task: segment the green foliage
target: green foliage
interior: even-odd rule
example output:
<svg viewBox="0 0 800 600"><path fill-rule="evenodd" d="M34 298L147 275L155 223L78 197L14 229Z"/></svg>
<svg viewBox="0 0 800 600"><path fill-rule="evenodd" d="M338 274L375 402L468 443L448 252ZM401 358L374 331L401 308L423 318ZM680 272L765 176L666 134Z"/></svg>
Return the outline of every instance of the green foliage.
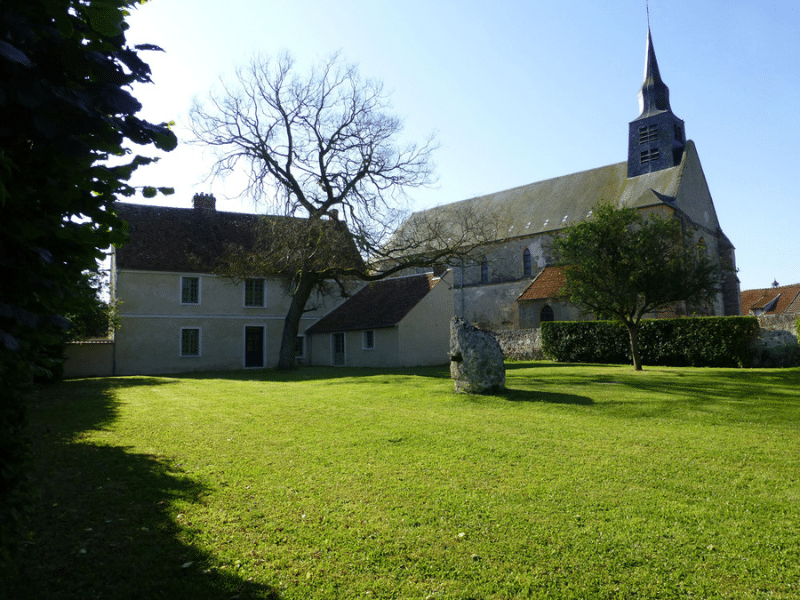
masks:
<svg viewBox="0 0 800 600"><path fill-rule="evenodd" d="M559 265L564 269L566 281L563 293L572 303L597 316L606 316L625 324L630 334L631 352L635 368L640 368L637 334L639 322L646 314L682 303L702 305L713 297L718 280L717 268L700 248L689 248L684 243L679 220L654 214L645 218L638 210L628 207L616 208L602 203L593 209L592 218L566 228L554 241L554 248Z"/></svg>
<svg viewBox="0 0 800 600"><path fill-rule="evenodd" d="M639 332L639 340L642 362L651 365L709 367L741 367L750 365L752 343L758 333L759 327L756 317L706 317L698 318L642 320ZM619 364L632 361L628 332L621 323L609 321L590 321L586 322L550 322L542 324L542 344L545 355L560 362L604 363Z"/></svg>
<svg viewBox="0 0 800 600"><path fill-rule="evenodd" d="M82 272L95 271L103 249L125 241L122 223L114 214L115 198L137 193L127 182L135 169L154 160L143 156L128 157L123 141L170 150L178 142L166 124L154 125L135 116L142 105L127 91L131 84L150 81L150 68L138 57L138 48L128 48L124 35L128 8L139 3L134 0L3 0L0 10L0 236L0 262L3 266L3 282L0 291L0 387L3 391L0 421L4 426L0 478L0 530L14 530L16 495L21 479L20 416L28 387L35 377L46 378L58 375L61 348L68 333L66 314L75 308ZM9 538L2 532L4 546Z"/></svg>

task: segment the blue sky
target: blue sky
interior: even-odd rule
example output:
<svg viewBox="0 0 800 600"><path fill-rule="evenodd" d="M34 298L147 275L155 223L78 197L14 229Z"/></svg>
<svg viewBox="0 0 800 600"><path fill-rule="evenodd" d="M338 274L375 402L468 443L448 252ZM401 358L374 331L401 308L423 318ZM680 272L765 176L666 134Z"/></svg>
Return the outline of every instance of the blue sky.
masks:
<svg viewBox="0 0 800 600"><path fill-rule="evenodd" d="M239 199L236 180L204 182L210 159L200 148L189 146L186 125L189 106L257 54L273 55L288 49L303 67L339 51L346 60L359 65L362 75L383 80L396 113L405 119L404 139L419 142L434 132L440 144L436 157L438 181L431 189L413 190L411 210L447 203L626 160L628 123L638 115L638 94L644 67L647 20L644 0L546 0L481 2L466 0L384 2L376 0L152 0L132 13L128 41L154 43L167 51L144 55L153 69L154 84L135 88L146 118L158 122L174 120L181 145L156 165L141 169L133 183L175 187L176 195L145 202L188 207L195 192L213 192L220 210L257 211L252 199ZM742 289L800 283L800 214L797 187L800 159L800 7L792 1L651 0L650 23L661 73L670 90L672 109L686 124L687 137L695 141L722 228L735 246Z"/></svg>

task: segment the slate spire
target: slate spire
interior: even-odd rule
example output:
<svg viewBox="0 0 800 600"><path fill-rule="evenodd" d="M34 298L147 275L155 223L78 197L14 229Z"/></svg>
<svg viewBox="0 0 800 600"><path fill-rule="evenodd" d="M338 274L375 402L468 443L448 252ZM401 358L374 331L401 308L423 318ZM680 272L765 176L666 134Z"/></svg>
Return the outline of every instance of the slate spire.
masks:
<svg viewBox="0 0 800 600"><path fill-rule="evenodd" d="M648 25L644 80L639 93L639 101L640 115L629 124L628 178L680 165L685 143L685 131L683 121L673 114L670 104L668 87L662 80L653 44L651 31Z"/></svg>
<svg viewBox="0 0 800 600"><path fill-rule="evenodd" d="M660 73L656 56L653 45L651 32L648 26L647 48L644 77L642 86L639 92L640 119L641 117L664 111L671 111L669 100L669 89L662 79Z"/></svg>

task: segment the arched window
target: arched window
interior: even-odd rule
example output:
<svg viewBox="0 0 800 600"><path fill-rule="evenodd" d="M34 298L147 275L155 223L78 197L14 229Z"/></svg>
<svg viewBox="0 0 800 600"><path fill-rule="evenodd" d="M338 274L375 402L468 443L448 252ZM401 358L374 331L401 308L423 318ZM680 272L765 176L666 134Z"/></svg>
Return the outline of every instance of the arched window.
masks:
<svg viewBox="0 0 800 600"><path fill-rule="evenodd" d="M530 277L532 273L531 259L531 255L530 251L527 247L523 253L523 277Z"/></svg>
<svg viewBox="0 0 800 600"><path fill-rule="evenodd" d="M488 282L489 276L488 262L486 258L483 258L481 264L481 272L480 279L482 283Z"/></svg>
<svg viewBox="0 0 800 600"><path fill-rule="evenodd" d="M540 322L549 322L554 321L554 314L553 310L550 305L546 305L541 309L540 316Z"/></svg>

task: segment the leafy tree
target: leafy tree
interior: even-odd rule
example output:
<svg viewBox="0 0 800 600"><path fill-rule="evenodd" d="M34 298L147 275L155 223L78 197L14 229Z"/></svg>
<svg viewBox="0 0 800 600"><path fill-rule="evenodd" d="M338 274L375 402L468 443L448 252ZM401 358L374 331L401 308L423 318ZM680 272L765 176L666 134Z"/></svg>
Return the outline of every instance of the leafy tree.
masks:
<svg viewBox="0 0 800 600"><path fill-rule="evenodd" d="M714 297L718 283L718 269L700 247L690 248L684 245L679 220L653 214L645 218L637 209L626 207L618 209L608 205L600 205L594 209L592 218L568 227L554 240L554 248L559 265L564 269L566 280L562 293L574 304L591 313L621 321L628 331L635 370L642 370L638 340L640 321L647 313L684 303L700 305Z"/></svg>
<svg viewBox="0 0 800 600"><path fill-rule="evenodd" d="M76 288L71 296L73 306L67 309L66 317L69 322L69 335L71 339L105 338L119 325L115 302L102 297L108 292L107 283L104 279L103 274L98 272L87 271L82 273Z"/></svg>
<svg viewBox="0 0 800 600"><path fill-rule="evenodd" d="M389 104L380 82L362 79L355 67L346 65L336 56L301 77L291 57L285 54L275 60L255 58L247 69L238 70L236 86L225 86L205 104L195 104L190 115L196 141L217 151L212 176L224 176L234 171L243 173L247 179L242 194L257 200L265 200L274 215L302 218L289 227L272 227L261 252L231 259L230 276L246 277L254 272L281 272L290 283L292 301L285 320L278 368L289 369L295 365L295 343L301 317L312 291L332 282L343 284L347 279L376 280L414 266L428 266L468 252L495 235L489 218L463 212L458 223L443 223L433 218L407 224L401 236L393 235L405 217L402 207L406 189L431 183L433 143L401 145L396 141L403 128L400 120L388 113Z"/></svg>
<svg viewBox="0 0 800 600"><path fill-rule="evenodd" d="M132 154L122 146L126 142L169 150L178 143L166 124L154 125L135 116L141 106L128 89L133 83L150 82L150 68L139 56L138 50L159 50L156 46L127 47L125 18L136 0L3 0L0 6L0 182L0 262L4 281L0 289L0 454L0 568L10 564L9 546L20 520L23 503L19 491L22 478L24 400L35 376L51 376L59 366L59 349L68 333L65 314L74 307L83 272L96 270L102 250L125 240L122 222L113 214L116 196L131 196L137 191L127 183L134 170L154 159Z"/></svg>

